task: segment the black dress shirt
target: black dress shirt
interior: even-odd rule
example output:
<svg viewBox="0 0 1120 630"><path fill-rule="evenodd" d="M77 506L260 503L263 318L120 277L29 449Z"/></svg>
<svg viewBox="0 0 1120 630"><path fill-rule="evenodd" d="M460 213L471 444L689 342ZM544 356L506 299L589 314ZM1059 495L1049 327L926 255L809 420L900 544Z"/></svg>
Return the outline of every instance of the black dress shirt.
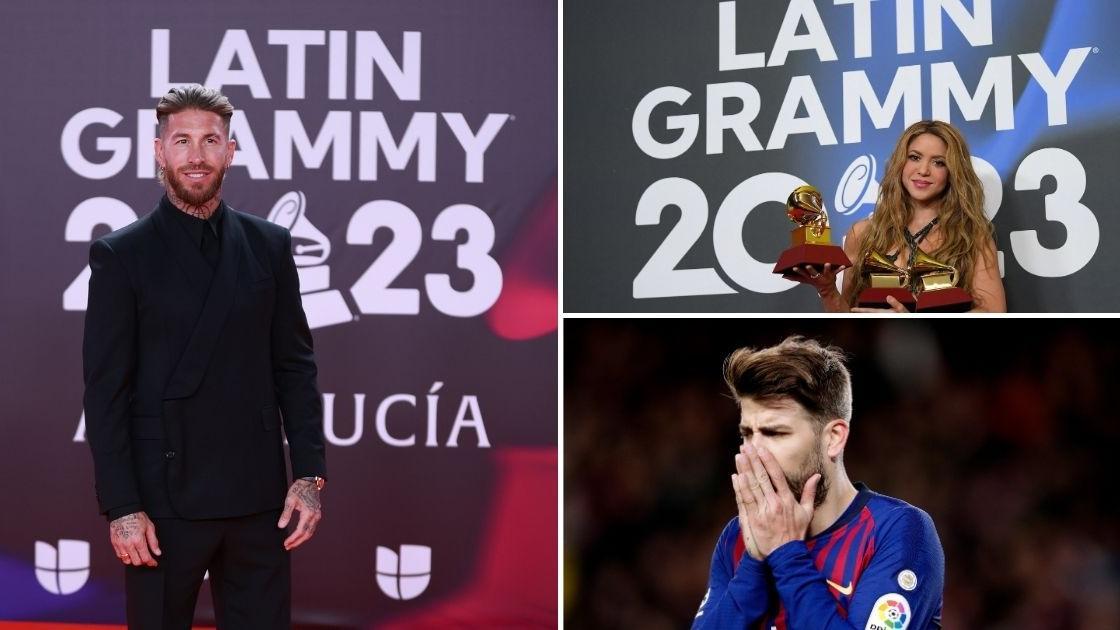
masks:
<svg viewBox="0 0 1120 630"><path fill-rule="evenodd" d="M182 226L191 240L201 251L212 269L216 267L220 256L221 221L225 205L222 201L208 219L202 219L186 213L173 205L165 195L161 203L165 204L177 218L177 222Z"/></svg>

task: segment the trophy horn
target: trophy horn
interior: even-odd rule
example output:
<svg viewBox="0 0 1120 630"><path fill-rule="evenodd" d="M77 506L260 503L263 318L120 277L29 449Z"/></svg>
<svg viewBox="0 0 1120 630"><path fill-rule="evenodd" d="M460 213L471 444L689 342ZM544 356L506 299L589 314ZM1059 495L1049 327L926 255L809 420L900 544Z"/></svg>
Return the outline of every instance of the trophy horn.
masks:
<svg viewBox="0 0 1120 630"><path fill-rule="evenodd" d="M823 198L820 192L815 186L804 185L796 188L789 196L787 200L787 216L797 225L801 227L809 227L816 236L820 236L829 225L828 216L823 204Z"/></svg>
<svg viewBox="0 0 1120 630"><path fill-rule="evenodd" d="M802 185L794 189L787 199L787 217L797 226L790 231L791 247L783 251L775 264L773 271L790 280L801 281L804 277L793 269L804 266L822 268L826 265L831 265L835 268L851 266L851 261L841 248L831 244L830 238L831 234L827 213L824 209L822 196L818 189L809 185Z"/></svg>
<svg viewBox="0 0 1120 630"><path fill-rule="evenodd" d="M872 251L867 254L863 260L862 273L866 275L871 286L876 288L883 287L904 287L908 285L910 280L910 272L894 264L889 258L878 252Z"/></svg>
<svg viewBox="0 0 1120 630"><path fill-rule="evenodd" d="M958 278L958 270L953 266L935 259L919 249L910 270L913 275L930 279L922 281L927 289L940 288L944 286L956 286ZM932 286L935 283L938 287Z"/></svg>
<svg viewBox="0 0 1120 630"><path fill-rule="evenodd" d="M905 273L905 270L896 266L893 262L881 253L872 251L865 256L863 263L863 268L868 271L885 272L900 272Z"/></svg>

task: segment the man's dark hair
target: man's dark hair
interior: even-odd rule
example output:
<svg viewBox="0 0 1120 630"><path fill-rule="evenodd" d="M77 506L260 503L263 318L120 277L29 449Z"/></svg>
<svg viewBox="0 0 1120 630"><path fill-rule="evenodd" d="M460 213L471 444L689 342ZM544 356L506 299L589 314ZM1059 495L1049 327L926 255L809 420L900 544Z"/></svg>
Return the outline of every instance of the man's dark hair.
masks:
<svg viewBox="0 0 1120 630"><path fill-rule="evenodd" d="M799 336L790 336L776 346L760 349L745 347L733 352L724 362L724 378L737 402L744 398L750 398L762 404L786 398L796 401L817 421L818 428L835 418L851 421L852 407L851 381L843 351L833 346L824 346L817 341Z"/></svg>
<svg viewBox="0 0 1120 630"><path fill-rule="evenodd" d="M195 83L173 88L159 100L156 109L156 113L158 124L157 135L162 137L169 115L191 109L211 112L217 114L221 119L228 139L230 124L234 108L229 99L219 91Z"/></svg>

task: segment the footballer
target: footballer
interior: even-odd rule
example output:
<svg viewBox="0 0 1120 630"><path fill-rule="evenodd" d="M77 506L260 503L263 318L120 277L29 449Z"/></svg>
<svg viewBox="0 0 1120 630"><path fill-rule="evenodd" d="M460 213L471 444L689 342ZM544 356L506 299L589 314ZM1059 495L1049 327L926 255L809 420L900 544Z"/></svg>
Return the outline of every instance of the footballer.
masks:
<svg viewBox="0 0 1120 630"><path fill-rule="evenodd" d="M708 588L692 625L694 629L730 629L895 630L940 628L944 579L944 555L934 524L927 513L901 500L875 493L863 484L850 482L842 460L851 425L852 405L851 380L841 351L801 337L789 337L777 346L763 349L740 348L726 359L723 374L740 411L739 429L742 439L731 481L739 511L721 533L712 556Z"/></svg>

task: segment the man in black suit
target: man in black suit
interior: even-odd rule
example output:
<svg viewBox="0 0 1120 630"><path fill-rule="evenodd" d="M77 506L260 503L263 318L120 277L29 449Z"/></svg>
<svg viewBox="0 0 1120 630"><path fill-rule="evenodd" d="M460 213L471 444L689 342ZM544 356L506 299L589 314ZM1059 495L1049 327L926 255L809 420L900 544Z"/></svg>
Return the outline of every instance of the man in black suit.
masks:
<svg viewBox="0 0 1120 630"><path fill-rule="evenodd" d="M209 570L218 628L278 628L290 626L290 567L287 552L311 538L321 517L319 496L326 472L319 395L311 336L302 308L289 231L256 217L238 212L221 201L221 185L236 148L228 133L233 106L219 91L193 85L173 89L158 102L155 153L166 194L151 214L91 244L91 276L83 348L87 439L92 450L99 507L110 521L110 541L126 568L127 617L130 628L189 628L205 571ZM288 437L293 483L288 487L282 435ZM284 538L293 510L300 512L297 527Z"/></svg>

